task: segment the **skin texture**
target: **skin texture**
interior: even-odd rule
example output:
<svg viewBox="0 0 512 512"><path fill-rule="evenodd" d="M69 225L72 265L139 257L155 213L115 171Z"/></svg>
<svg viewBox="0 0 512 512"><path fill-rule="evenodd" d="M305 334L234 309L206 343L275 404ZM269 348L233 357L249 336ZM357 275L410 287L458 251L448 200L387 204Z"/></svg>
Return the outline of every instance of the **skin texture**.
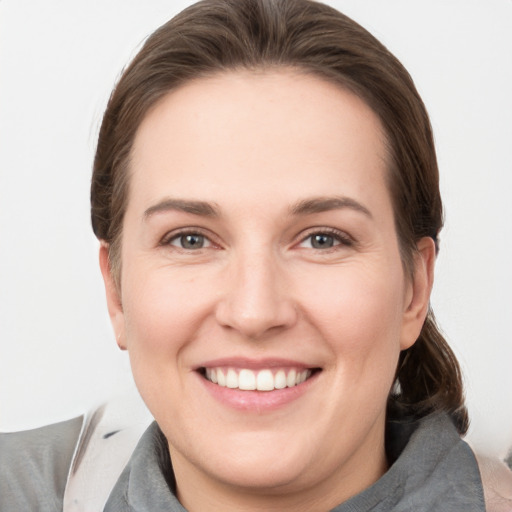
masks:
<svg viewBox="0 0 512 512"><path fill-rule="evenodd" d="M168 94L141 122L132 151L130 195L123 227L121 286L116 288L108 265L108 246L102 245L100 257L110 315L120 345L128 350L135 380L142 396L168 439L180 500L189 511L229 510L327 510L373 484L387 468L384 450L385 407L400 351L414 343L424 321L433 279L434 245L430 239L419 240L414 279L406 279L400 256L390 196L385 184L386 152L380 121L367 105L353 94L315 77L288 70L260 72L233 72L198 80ZM277 364L321 369L297 388L293 397L269 406L277 392L231 391L250 397L242 408L219 397L197 369L227 357L230 366L263 368ZM204 236L204 245L196 249L183 248L183 230ZM324 234L325 247L314 247L312 234ZM183 201L207 202L216 215L196 203L183 209Z"/></svg>

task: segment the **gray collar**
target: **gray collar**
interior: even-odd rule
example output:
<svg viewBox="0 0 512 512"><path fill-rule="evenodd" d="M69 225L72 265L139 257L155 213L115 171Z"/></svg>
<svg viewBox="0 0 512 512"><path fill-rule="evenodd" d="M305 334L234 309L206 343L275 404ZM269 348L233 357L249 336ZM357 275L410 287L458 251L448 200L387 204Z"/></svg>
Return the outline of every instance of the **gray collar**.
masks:
<svg viewBox="0 0 512 512"><path fill-rule="evenodd" d="M423 512L432 511L455 512L485 512L482 484L476 460L469 446L461 439L447 414L435 414L417 421L391 421L388 425L388 452L400 452L390 468L374 485L335 508L331 512ZM105 512L186 512L173 493L165 478L160 466L159 427L153 422L144 434L112 492L105 508Z"/></svg>

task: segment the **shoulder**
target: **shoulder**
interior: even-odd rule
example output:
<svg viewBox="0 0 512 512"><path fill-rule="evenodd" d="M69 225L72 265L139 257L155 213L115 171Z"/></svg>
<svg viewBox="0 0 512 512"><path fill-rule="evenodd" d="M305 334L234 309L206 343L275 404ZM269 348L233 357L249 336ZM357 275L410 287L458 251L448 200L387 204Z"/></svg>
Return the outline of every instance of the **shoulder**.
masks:
<svg viewBox="0 0 512 512"><path fill-rule="evenodd" d="M512 512L512 472L508 466L502 461L496 457L492 457L477 453L476 457L483 482L485 499L488 512Z"/></svg>
<svg viewBox="0 0 512 512"><path fill-rule="evenodd" d="M46 512L62 510L62 501L68 473L71 462L83 423L83 417L79 417L70 420L44 427L26 431L0 434L0 511L5 512L27 510L37 510L41 512Z"/></svg>
<svg viewBox="0 0 512 512"><path fill-rule="evenodd" d="M490 512L512 512L512 473L509 467L502 461L496 457L490 457L474 452L467 442L460 438L447 415L438 415L427 419L424 423L424 436L422 440L422 447L427 449L430 456L438 451L441 456L436 459L436 469L445 469L439 473L446 475L450 482L449 489L450 500L453 495L452 487L459 474L462 478L458 485L460 493L464 498L473 496L472 500L478 501L480 494L485 502L485 511Z"/></svg>
<svg viewBox="0 0 512 512"><path fill-rule="evenodd" d="M399 498L397 510L431 510L480 512L485 510L483 489L477 463L471 449L460 437L449 416L443 413L436 413L416 420L406 418L402 421L395 421L392 426L395 453L399 455L383 479L387 484L396 487Z"/></svg>

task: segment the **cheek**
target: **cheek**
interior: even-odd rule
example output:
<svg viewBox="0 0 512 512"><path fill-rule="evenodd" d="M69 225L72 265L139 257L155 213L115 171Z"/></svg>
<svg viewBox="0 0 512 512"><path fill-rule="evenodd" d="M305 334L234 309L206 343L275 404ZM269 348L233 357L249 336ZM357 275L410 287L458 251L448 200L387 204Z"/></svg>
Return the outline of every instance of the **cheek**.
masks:
<svg viewBox="0 0 512 512"><path fill-rule="evenodd" d="M207 309L205 294L198 289L199 281L196 277L185 278L181 275L168 269L145 270L130 273L130 282L124 286L123 300L127 345L134 380L141 395L149 408L158 420L165 425L165 416L176 417L178 408L183 406L175 397L187 396L186 376L187 372L183 354L187 352L187 347L197 340ZM192 407L192 402L184 408ZM180 414L184 414L184 410L180 410Z"/></svg>
<svg viewBox="0 0 512 512"><path fill-rule="evenodd" d="M331 322L326 319L324 337L328 339L333 355L333 370L335 381L334 389L344 390L340 399L345 406L338 409L345 414L352 409L359 412L346 421L356 430L360 428L359 423L364 419L380 417L385 407L395 376L400 350L400 334L401 316L398 312L400 305L400 294L384 282L375 280L365 281L347 279L345 289L340 291L335 302L331 301ZM325 308L330 303L326 299Z"/></svg>
<svg viewBox="0 0 512 512"><path fill-rule="evenodd" d="M152 270L144 269L138 277L136 272L131 272L131 282L127 282L123 296L123 304L127 334L128 347L132 355L157 358L162 363L161 356L179 353L186 342L192 338L195 331L206 313L208 299L205 294L201 292L200 281L196 276L185 277L178 272L163 268L159 270Z"/></svg>
<svg viewBox="0 0 512 512"><path fill-rule="evenodd" d="M359 267L341 268L332 273L330 280L311 280L308 287L309 291L304 303L308 315L328 342L338 364L346 364L347 370L357 375L362 366L372 363L379 368L389 364L393 365L399 351L400 336L403 308L403 278L401 269L390 265L384 272L380 267L373 268L369 265ZM320 282L327 283L319 287Z"/></svg>

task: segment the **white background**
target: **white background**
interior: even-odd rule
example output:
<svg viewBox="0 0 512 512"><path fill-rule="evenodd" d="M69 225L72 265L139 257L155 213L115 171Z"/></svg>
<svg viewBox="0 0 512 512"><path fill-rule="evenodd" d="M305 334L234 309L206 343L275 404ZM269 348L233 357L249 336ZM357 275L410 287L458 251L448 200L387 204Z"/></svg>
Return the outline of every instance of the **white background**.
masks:
<svg viewBox="0 0 512 512"><path fill-rule="evenodd" d="M37 426L78 415L97 402L127 387L130 382L127 355L118 351L107 316L97 257L98 246L90 228L88 201L91 163L101 116L113 83L145 36L190 2L162 0L0 0L0 430L12 430ZM398 56L411 73L431 115L437 143L446 216L433 300L437 317L464 368L472 424L469 440L488 453L504 454L512 441L512 0L341 0L330 2L370 30Z"/></svg>

